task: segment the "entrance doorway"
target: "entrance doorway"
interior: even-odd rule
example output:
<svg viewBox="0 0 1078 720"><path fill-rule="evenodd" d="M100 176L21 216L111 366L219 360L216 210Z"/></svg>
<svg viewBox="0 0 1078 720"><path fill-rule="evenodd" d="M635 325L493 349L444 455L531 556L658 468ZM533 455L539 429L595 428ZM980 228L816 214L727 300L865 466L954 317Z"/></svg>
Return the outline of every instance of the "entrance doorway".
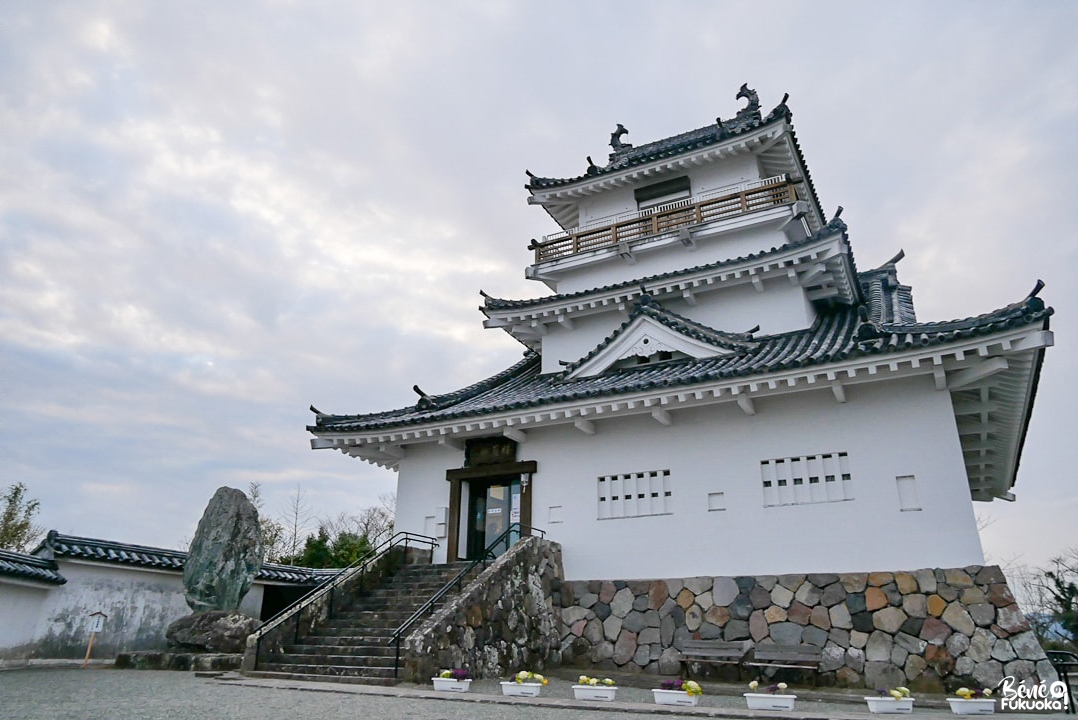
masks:
<svg viewBox="0 0 1078 720"><path fill-rule="evenodd" d="M469 483L469 509L467 535L467 558L471 560L480 559L487 547L504 533L511 524L521 522L522 500L521 485L519 476L492 479L488 482L478 482L474 480ZM515 531L500 542L497 547L492 549L495 556L502 554L519 539L519 531Z"/></svg>

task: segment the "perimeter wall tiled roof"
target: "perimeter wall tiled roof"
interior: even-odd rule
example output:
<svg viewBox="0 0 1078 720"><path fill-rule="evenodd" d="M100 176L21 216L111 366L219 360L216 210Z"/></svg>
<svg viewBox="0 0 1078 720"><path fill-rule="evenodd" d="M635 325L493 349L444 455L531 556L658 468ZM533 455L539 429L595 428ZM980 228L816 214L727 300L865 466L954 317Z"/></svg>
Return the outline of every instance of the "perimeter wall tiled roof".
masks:
<svg viewBox="0 0 1078 720"><path fill-rule="evenodd" d="M115 564L182 572L187 556L187 551L150 547L61 534L51 530L48 535L33 552L35 556L46 561L56 558L67 558L96 561ZM264 563L255 580L301 584L315 584L323 582L339 571L304 568L274 563Z"/></svg>
<svg viewBox="0 0 1078 720"><path fill-rule="evenodd" d="M1035 323L1046 324L1053 311L1033 296L993 312L967 319L927 323L912 322L912 296L886 287L894 271L884 268L859 274L867 306L844 306L821 312L810 329L755 338L749 347L717 357L682 360L611 370L593 377L569 379L566 372L541 374L541 356L529 350L522 361L499 374L455 393L431 397L423 404L380 413L353 415L316 415L316 424L307 428L313 433L363 432L446 421L507 411L518 411L558 403L638 392L660 387L676 387L843 361L852 357L899 351L917 346L937 345Z"/></svg>
<svg viewBox="0 0 1078 720"><path fill-rule="evenodd" d="M56 585L63 585L67 581L58 573L56 564L49 560L32 555L28 555L0 549L0 576L12 577L17 579L34 581Z"/></svg>

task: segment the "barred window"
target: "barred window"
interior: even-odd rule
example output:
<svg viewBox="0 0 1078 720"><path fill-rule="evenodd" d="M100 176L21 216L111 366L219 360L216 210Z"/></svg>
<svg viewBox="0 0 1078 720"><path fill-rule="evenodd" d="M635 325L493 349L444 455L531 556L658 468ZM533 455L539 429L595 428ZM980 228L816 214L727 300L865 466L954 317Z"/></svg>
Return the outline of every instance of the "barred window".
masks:
<svg viewBox="0 0 1078 720"><path fill-rule="evenodd" d="M763 503L765 507L775 506L837 502L853 499L852 480L849 468L848 455L845 451L826 454L782 458L761 461Z"/></svg>
<svg viewBox="0 0 1078 720"><path fill-rule="evenodd" d="M672 513L672 487L670 473L668 469L602 476L597 479L598 508L598 519L609 519L668 514Z"/></svg>

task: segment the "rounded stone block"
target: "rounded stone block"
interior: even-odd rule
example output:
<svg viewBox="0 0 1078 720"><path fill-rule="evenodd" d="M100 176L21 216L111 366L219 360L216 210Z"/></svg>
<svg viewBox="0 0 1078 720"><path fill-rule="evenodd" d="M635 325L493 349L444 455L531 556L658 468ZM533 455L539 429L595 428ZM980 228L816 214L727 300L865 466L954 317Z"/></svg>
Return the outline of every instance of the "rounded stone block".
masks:
<svg viewBox="0 0 1078 720"><path fill-rule="evenodd" d="M794 599L794 592L780 584L776 584L770 594L770 599L772 604L784 609L789 607Z"/></svg>
<svg viewBox="0 0 1078 720"><path fill-rule="evenodd" d="M899 608L895 607L888 607L878 611L873 614L873 624L876 629L892 634L897 633L907 618L906 614Z"/></svg>
<svg viewBox="0 0 1078 720"><path fill-rule="evenodd" d="M714 580L712 587L712 591L713 601L716 606L728 606L736 599L740 592L740 589L734 579L729 577L719 577Z"/></svg>
<svg viewBox="0 0 1078 720"><path fill-rule="evenodd" d="M889 599L882 589L874 586L869 586L865 592L865 596L866 610L870 612L886 607L889 603Z"/></svg>

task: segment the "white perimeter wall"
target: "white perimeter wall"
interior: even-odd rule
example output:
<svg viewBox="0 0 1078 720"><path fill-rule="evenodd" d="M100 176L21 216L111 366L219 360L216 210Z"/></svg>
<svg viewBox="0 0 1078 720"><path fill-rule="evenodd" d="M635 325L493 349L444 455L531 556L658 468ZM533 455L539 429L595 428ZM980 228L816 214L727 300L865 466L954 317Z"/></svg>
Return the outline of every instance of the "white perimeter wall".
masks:
<svg viewBox="0 0 1078 720"><path fill-rule="evenodd" d="M41 606L48 594L57 592L59 587L50 585L38 584L4 578L0 578L0 667L2 667L5 659L26 657L30 651L29 644L33 641Z"/></svg>
<svg viewBox="0 0 1078 720"><path fill-rule="evenodd" d="M184 597L182 573L69 560L57 559L59 573L67 580L66 584L40 591L0 584L0 651L8 647L31 645L22 656L41 658L83 657L89 638L90 614L99 611L107 615L103 630L95 639L94 657L106 657L120 652L166 648L165 631L170 623L191 613ZM242 613L258 619L261 610L263 586L256 583L247 594L238 610ZM19 621L17 634L8 626L9 608ZM8 637L15 634L17 638L9 643ZM9 595L13 589L20 592Z"/></svg>
<svg viewBox="0 0 1078 720"><path fill-rule="evenodd" d="M829 389L756 400L756 416L747 416L733 403L674 413L674 424L666 428L647 416L597 422L598 433L590 437L569 426L528 430L528 441L520 447L519 460L537 460L539 469L530 488L533 523L562 545L566 579L619 579L891 570L927 567L957 567L984 563L948 393L936 391L929 377L846 387L847 403L838 403ZM764 460L847 451L853 500L764 508L760 462ZM462 465L464 454L429 445L411 448L401 464L398 492L398 529L423 533L425 517L449 503L445 469ZM598 520L597 480L598 476L670 469L673 492L671 515ZM915 475L921 510L900 511L895 477ZM724 510L708 510L709 493L723 492ZM435 561L444 561L445 549L440 547Z"/></svg>

